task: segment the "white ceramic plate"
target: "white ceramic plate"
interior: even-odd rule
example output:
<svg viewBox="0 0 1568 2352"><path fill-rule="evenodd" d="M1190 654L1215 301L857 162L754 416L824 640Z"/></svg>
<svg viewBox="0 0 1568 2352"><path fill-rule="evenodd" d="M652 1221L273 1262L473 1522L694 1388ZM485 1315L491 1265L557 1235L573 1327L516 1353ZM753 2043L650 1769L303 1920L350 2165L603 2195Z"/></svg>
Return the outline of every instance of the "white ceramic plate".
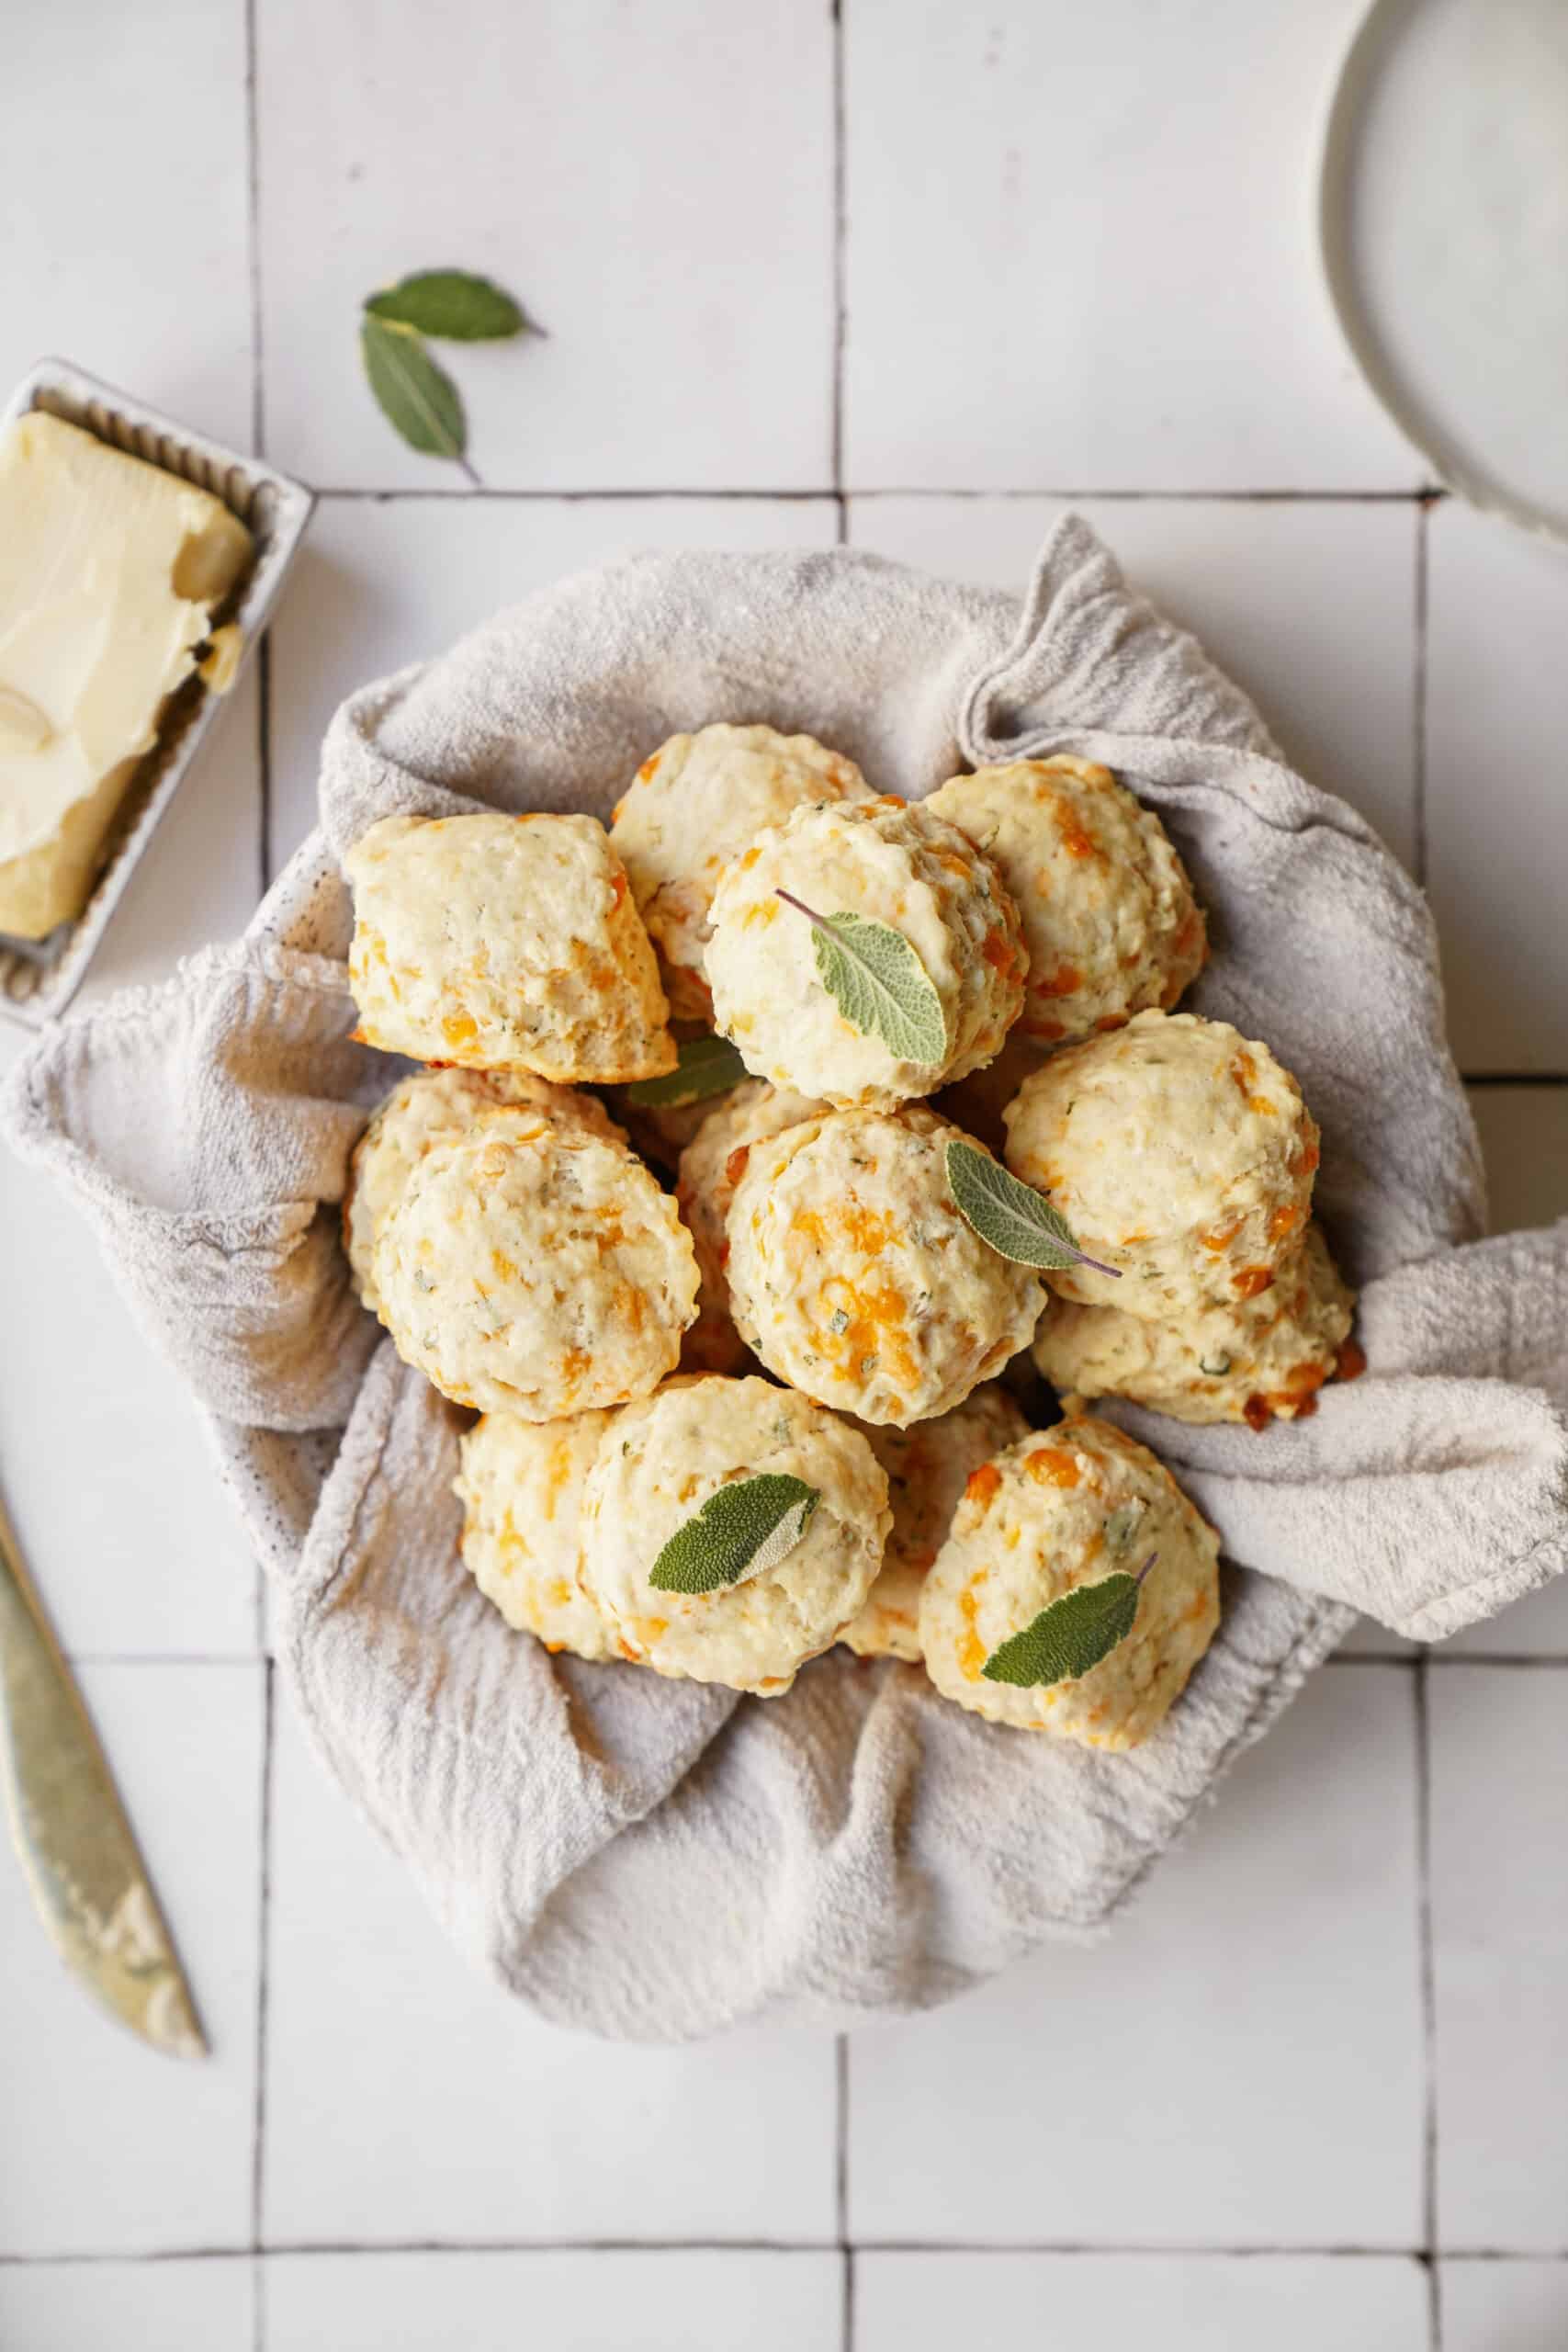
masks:
<svg viewBox="0 0 1568 2352"><path fill-rule="evenodd" d="M1319 231L1329 287L1353 355L1390 414L1450 486L1474 503L1568 545L1568 0L1376 0L1350 48L1329 117L1322 166Z"/></svg>

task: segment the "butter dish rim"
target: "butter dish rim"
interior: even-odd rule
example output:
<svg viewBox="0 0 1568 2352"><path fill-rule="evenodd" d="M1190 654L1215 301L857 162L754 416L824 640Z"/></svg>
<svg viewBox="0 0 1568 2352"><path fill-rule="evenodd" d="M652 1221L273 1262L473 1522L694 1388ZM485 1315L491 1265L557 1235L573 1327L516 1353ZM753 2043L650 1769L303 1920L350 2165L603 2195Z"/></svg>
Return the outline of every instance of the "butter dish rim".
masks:
<svg viewBox="0 0 1568 2352"><path fill-rule="evenodd" d="M100 441L211 492L252 531L254 558L220 618L237 625L242 634L241 669L265 628L316 503L313 490L263 460L243 455L63 359L45 356L28 370L0 413L0 430L40 407L95 435ZM217 713L220 697L206 686L168 713L115 822L113 846L82 915L37 943L0 934L0 1015L35 1030L66 1009L85 978L121 897L193 762Z"/></svg>

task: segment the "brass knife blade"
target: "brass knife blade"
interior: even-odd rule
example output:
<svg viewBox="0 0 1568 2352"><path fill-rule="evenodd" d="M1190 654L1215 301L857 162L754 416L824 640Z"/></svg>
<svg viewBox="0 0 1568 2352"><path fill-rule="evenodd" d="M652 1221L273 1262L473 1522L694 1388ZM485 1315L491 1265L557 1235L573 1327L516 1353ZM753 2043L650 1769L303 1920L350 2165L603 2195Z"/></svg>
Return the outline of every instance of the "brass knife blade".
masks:
<svg viewBox="0 0 1568 2352"><path fill-rule="evenodd" d="M39 1915L70 1970L117 2018L165 2054L204 2057L208 2047L183 1971L96 1732L28 1574L13 1530L0 1503L0 1774L17 1849Z"/></svg>

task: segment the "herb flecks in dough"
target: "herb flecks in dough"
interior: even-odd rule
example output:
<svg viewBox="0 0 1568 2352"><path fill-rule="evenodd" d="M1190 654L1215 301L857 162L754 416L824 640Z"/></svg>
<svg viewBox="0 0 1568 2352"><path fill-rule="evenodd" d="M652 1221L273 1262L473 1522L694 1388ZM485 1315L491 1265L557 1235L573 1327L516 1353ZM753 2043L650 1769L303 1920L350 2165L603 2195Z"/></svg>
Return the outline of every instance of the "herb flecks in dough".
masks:
<svg viewBox="0 0 1568 2352"><path fill-rule="evenodd" d="M987 1659L982 1670L985 1679L1022 1688L1048 1686L1086 1676L1130 1635L1135 1622L1142 1586L1158 1555L1153 1553L1135 1577L1122 1571L1096 1582L1075 1587L1041 1610L1029 1625L1002 1643Z"/></svg>
<svg viewBox="0 0 1568 2352"><path fill-rule="evenodd" d="M820 1499L820 1490L787 1474L765 1473L720 1486L662 1547L649 1574L649 1583L657 1589L689 1594L705 1594L776 1566L801 1540Z"/></svg>
<svg viewBox="0 0 1568 2352"><path fill-rule="evenodd" d="M789 891L780 888L775 895L812 922L818 976L847 1021L863 1034L877 1035L900 1060L940 1067L948 1053L947 1029L941 997L910 942L893 926L846 910L824 917Z"/></svg>
<svg viewBox="0 0 1568 2352"><path fill-rule="evenodd" d="M1118 1279L1122 1270L1096 1261L1079 1248L1064 1218L1039 1192L1017 1179L978 1146L956 1137L946 1146L947 1179L961 1215L987 1245L1010 1261L1050 1271L1082 1265Z"/></svg>

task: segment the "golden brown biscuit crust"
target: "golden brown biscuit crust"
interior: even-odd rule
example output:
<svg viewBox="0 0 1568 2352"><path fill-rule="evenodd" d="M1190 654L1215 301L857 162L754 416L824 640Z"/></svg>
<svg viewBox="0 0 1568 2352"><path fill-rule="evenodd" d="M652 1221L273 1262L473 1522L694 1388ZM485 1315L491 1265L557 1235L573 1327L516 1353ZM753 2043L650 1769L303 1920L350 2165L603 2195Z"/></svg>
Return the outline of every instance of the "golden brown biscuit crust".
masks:
<svg viewBox="0 0 1568 2352"><path fill-rule="evenodd" d="M585 815L483 813L433 820L394 816L370 828L344 861L356 907L348 977L365 1042L425 1061L531 1071L558 1083L613 1083L664 1075L676 1066L676 1051L652 948L603 826Z"/></svg>

